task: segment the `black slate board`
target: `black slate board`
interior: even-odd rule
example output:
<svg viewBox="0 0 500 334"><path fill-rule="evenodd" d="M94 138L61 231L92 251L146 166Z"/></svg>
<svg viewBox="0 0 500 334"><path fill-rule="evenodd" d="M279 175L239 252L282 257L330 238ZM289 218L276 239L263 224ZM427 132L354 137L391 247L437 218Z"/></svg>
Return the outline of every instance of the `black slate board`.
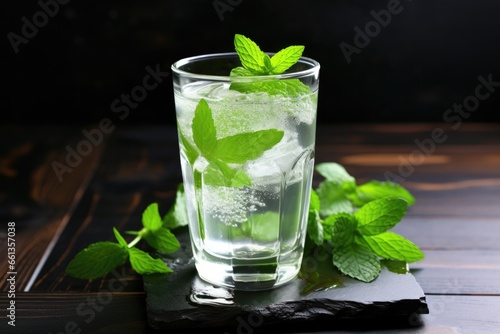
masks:
<svg viewBox="0 0 500 334"><path fill-rule="evenodd" d="M164 259L175 273L168 275L152 275L144 277L148 321L151 328L161 330L207 328L224 330L228 333L255 333L262 330L277 332L308 331L331 329L372 329L376 328L409 327L420 325L419 315L429 313L425 296L421 288L411 274L396 274L384 268L378 278L373 282L365 283L345 277L341 286L305 294L301 294L306 284L304 280L298 278L283 286L273 289L255 292L236 291L215 287L201 280L197 275L185 233L177 235L182 245L182 251L177 252L174 257ZM199 301L207 301L218 305L201 305L191 300L192 295Z"/></svg>

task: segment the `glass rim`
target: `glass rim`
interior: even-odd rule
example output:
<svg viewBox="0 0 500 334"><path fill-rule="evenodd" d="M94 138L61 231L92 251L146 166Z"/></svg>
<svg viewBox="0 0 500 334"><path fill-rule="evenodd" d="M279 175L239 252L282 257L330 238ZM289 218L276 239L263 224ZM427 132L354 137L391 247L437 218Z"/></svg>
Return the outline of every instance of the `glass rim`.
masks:
<svg viewBox="0 0 500 334"><path fill-rule="evenodd" d="M215 53L205 54L187 57L178 60L171 65L171 70L175 73L184 77L189 77L195 79L203 79L217 81L253 80L263 80L271 78L285 79L302 77L314 74L319 72L320 66L319 62L311 58L303 56L299 58L298 62L308 63L311 67L307 69L288 73L265 75L243 76L239 77L227 75L216 75L191 72L180 69L181 66L188 64L191 62L207 59L230 57L239 57L237 52L225 52L221 53ZM265 53L271 56L276 53Z"/></svg>

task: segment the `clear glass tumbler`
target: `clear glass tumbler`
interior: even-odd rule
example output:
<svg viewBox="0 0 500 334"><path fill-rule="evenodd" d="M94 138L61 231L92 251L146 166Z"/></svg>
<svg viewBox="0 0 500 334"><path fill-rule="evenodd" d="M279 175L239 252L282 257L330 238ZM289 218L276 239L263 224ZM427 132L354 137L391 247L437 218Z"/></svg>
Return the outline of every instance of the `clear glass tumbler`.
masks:
<svg viewBox="0 0 500 334"><path fill-rule="evenodd" d="M295 278L301 265L306 234L309 203L313 176L320 64L316 60L304 57L283 74L245 77L229 76L230 70L241 65L237 53L221 53L197 56L179 60L172 65L175 102L181 166L188 213L191 244L198 274L202 279L215 285L238 290L263 290L279 286Z"/></svg>

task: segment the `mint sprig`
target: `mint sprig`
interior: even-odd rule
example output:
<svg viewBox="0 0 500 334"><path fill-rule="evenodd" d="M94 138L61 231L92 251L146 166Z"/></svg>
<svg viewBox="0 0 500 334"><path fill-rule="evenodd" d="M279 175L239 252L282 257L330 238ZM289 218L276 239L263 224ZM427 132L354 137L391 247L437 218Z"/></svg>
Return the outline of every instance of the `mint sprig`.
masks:
<svg viewBox="0 0 500 334"><path fill-rule="evenodd" d="M243 80L233 81L230 86L230 89L245 93L265 92L271 95L281 95L287 97L297 97L306 96L311 93L310 88L297 79L278 80L274 75L282 74L295 64L301 57L305 47L301 45L293 45L285 48L270 56L266 53L251 39L241 34L236 34L234 38L234 46L242 65L231 70L230 76L234 78L250 76L271 76L264 81L261 77L259 81Z"/></svg>
<svg viewBox="0 0 500 334"><path fill-rule="evenodd" d="M341 273L364 282L369 282L375 279L379 274L383 264L390 270L401 272L401 268L407 268L407 264L423 259L424 254L414 243L400 235L390 231L394 226L400 222L406 213L409 206L415 203L415 198L403 187L397 184L385 182L370 181L357 186L356 180L339 163L322 163L315 166L317 171L325 178L312 193L308 224L308 238L317 246L330 246L332 250L331 262Z"/></svg>
<svg viewBox="0 0 500 334"><path fill-rule="evenodd" d="M159 213L158 204L153 202L145 209L142 215L142 229L138 231L130 231L126 233L137 236L132 241L128 243L115 227L113 233L117 242L103 241L91 244L76 254L65 269L66 274L79 279L93 279L104 276L119 266L124 265L128 259L131 266L137 273L144 275L158 273L169 273L173 271L159 258L154 258L147 252L138 248L137 244L143 239L159 253L173 253L179 249L180 244L175 236L170 230L187 224L186 213L174 213L185 210L181 198L183 198L183 188L179 187L177 191L177 199L168 214L162 218Z"/></svg>
<svg viewBox="0 0 500 334"><path fill-rule="evenodd" d="M241 168L237 166L233 167L229 164L242 165L249 161L254 160L261 156L264 152L270 149L280 142L284 135L283 130L271 129L261 130L253 132L244 132L218 139L211 108L205 99L201 99L196 107L192 123L192 129L194 145L192 145L178 127L180 139L184 146L185 153L190 163L193 165L198 157L202 156L208 163L204 173L204 182L209 185L215 186L238 187L251 185L251 180L247 173Z"/></svg>
<svg viewBox="0 0 500 334"><path fill-rule="evenodd" d="M258 75L270 75L283 73L296 63L300 58L304 50L304 46L300 45L293 45L279 51L271 57L267 53L263 52L255 42L246 36L239 34L235 34L234 41L234 46L242 64L243 68L240 67L233 70L232 74L241 76Z"/></svg>

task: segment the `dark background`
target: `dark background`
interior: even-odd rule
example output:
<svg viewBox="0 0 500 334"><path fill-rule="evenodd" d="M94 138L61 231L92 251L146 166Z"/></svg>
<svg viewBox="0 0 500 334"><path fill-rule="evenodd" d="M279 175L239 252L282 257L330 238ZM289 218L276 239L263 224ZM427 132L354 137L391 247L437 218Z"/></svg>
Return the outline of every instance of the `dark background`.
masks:
<svg viewBox="0 0 500 334"><path fill-rule="evenodd" d="M33 15L43 9L38 1L8 1L2 5L1 22L2 32L2 76L4 84L0 100L2 123L63 124L89 124L105 118L129 124L156 123L171 123L175 120L171 76L166 78L122 120L112 111L111 103L142 83L148 65L170 74L170 65L179 58L206 53L233 51L233 37L235 33L243 34L257 42L264 51L274 52L293 44L306 45L304 54L321 62L320 100L318 118L320 123L442 121L446 110L474 93L480 76L492 75L493 81L500 82L500 2L495 0L472 1L411 1L401 0L402 12L391 17L391 21L357 54L352 54L351 63L347 62L339 46L343 42L354 45L355 27L364 30L367 22L375 20L369 11L387 9L389 1L310 0L306 1L220 0L106 1L69 1L52 8L52 13L28 42L18 45L19 52L15 52L8 33L22 36L23 16L33 23ZM467 118L468 122L499 122L500 87ZM54 5L56 0L40 0Z"/></svg>

